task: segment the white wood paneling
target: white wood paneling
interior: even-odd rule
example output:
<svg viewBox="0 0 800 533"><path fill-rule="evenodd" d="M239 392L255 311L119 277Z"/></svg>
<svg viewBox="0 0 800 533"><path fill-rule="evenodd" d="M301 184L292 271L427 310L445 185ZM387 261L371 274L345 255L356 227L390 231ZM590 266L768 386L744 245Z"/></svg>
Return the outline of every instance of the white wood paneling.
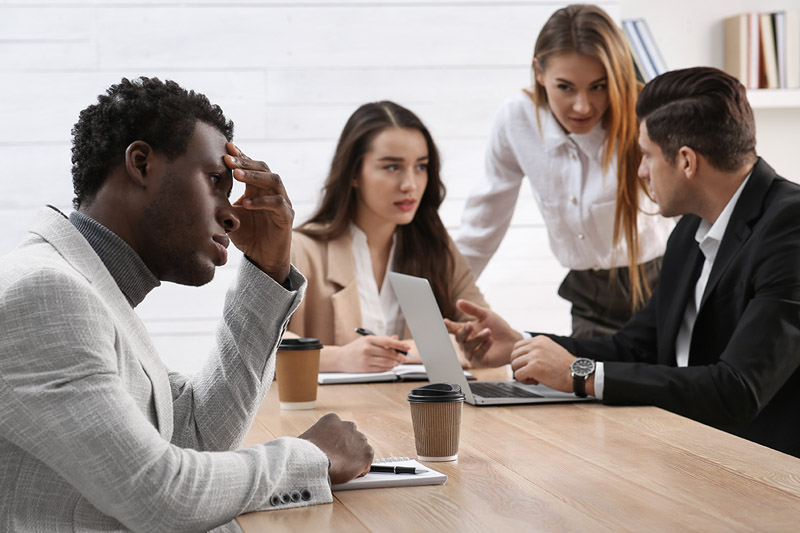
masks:
<svg viewBox="0 0 800 533"><path fill-rule="evenodd" d="M158 76L204 93L235 121L235 141L249 155L264 160L283 177L300 221L307 217L316 203L339 134L347 118L362 102L391 99L412 109L428 124L441 151L448 196L440 212L451 233L457 233L465 197L482 172L484 148L493 117L500 105L529 82L529 67L534 40L546 18L565 1L396 0L295 2L246 0L231 2L204 0L182 1L135 0L99 1L40 0L31 2L0 0L0 159L4 162L0 192L0 254L9 251L22 237L35 212L47 202L69 211L72 198L70 172L70 131L80 112L121 77ZM569 333L569 307L555 293L564 271L551 256L541 218L525 186L509 234L478 282L491 304L515 326ZM170 367L195 372L204 362L227 289L241 256L234 252L229 265L219 270L214 281L200 289L165 284L150 295L138 309ZM599 2L619 20L619 1Z"/></svg>

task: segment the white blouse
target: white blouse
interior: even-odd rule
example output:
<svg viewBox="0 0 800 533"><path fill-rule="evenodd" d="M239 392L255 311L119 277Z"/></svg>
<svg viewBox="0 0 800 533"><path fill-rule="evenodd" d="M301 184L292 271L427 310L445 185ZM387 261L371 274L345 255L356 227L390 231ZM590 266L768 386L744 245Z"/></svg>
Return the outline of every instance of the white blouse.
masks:
<svg viewBox="0 0 800 533"><path fill-rule="evenodd" d="M352 247L357 285L362 316L362 327L371 331L377 335L398 335L401 339L404 332L404 320L397 300L388 278L388 274L391 269L395 250L395 242L393 238L388 265L380 291L376 283L366 235L360 228L351 223L350 230L353 245Z"/></svg>
<svg viewBox="0 0 800 533"><path fill-rule="evenodd" d="M587 134L567 134L548 109L540 110L541 130L536 118L536 106L528 95L522 94L504 104L496 117L486 154L484 178L469 196L462 218L460 233L456 241L458 248L468 260L476 276L481 272L500 244L510 224L522 181L527 176L546 226L552 251L563 266L573 270L608 269L627 265L627 245L623 237L616 247L613 243L613 230L616 201L617 161L615 155L606 173L601 169L605 132L600 122ZM668 236L674 226L674 220L644 213L658 213L658 207L642 193L639 207L645 211L638 216L639 246L639 262L643 263L663 255Z"/></svg>

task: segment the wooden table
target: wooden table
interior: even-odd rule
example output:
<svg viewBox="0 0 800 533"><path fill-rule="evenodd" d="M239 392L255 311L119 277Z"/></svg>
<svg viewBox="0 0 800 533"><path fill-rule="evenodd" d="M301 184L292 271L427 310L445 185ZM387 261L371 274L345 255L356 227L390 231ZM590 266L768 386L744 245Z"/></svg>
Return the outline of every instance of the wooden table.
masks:
<svg viewBox="0 0 800 533"><path fill-rule="evenodd" d="M474 532L527 531L796 531L800 530L800 460L654 407L611 407L593 403L479 408L464 404L459 459L454 462L427 464L449 476L446 485L335 492L333 504L244 515L237 519L245 531L395 531L400 532L433 531ZM377 456L416 456L406 394L421 383L320 386L315 411L280 411L275 387L270 391L247 438L245 446L287 435L298 435L328 411L353 421L368 436ZM479 379L506 379L507 368L475 371Z"/></svg>

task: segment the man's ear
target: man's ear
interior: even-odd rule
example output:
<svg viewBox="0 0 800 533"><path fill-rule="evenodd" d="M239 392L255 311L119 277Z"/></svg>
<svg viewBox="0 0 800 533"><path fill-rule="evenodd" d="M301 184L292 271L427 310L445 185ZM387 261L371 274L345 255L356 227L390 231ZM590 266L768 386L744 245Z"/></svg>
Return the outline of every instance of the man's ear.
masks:
<svg viewBox="0 0 800 533"><path fill-rule="evenodd" d="M149 144L143 141L135 141L126 148L125 155L125 166L127 174L139 187L146 187L148 179L151 173L152 169L153 150Z"/></svg>
<svg viewBox="0 0 800 533"><path fill-rule="evenodd" d="M682 146L678 151L676 158L678 169L684 174L687 179L692 179L696 177L698 169L698 154L691 148L687 146Z"/></svg>

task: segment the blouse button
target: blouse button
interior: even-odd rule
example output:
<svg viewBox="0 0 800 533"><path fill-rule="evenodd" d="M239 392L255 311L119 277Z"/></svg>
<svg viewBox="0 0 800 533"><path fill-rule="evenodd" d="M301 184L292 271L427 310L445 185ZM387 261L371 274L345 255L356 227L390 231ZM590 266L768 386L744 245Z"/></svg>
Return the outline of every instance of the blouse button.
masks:
<svg viewBox="0 0 800 533"><path fill-rule="evenodd" d="M583 233L579 233L578 235L578 239L580 240L584 240L585 239L585 235Z"/></svg>
<svg viewBox="0 0 800 533"><path fill-rule="evenodd" d="M574 196L570 196L569 201L573 204L577 204L577 198Z"/></svg>

